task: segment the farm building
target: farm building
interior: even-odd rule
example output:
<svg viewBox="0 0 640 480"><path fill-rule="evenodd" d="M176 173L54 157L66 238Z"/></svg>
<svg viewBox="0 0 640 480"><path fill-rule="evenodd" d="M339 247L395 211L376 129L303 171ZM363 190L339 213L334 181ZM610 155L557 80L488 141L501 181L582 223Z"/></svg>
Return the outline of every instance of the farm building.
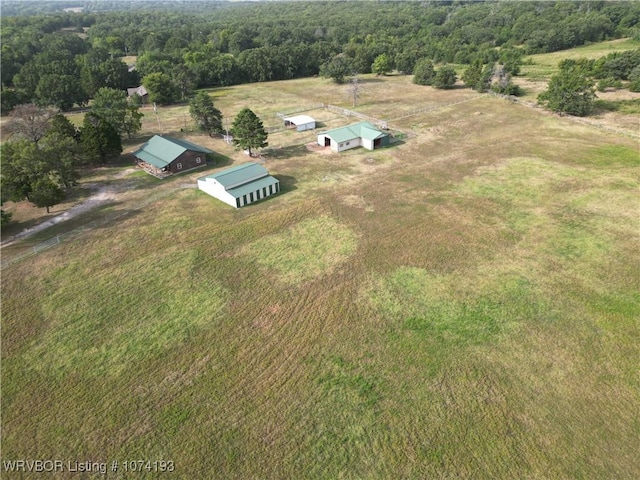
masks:
<svg viewBox="0 0 640 480"><path fill-rule="evenodd" d="M369 150L373 150L389 144L389 134L378 129L372 124L368 122L357 123L318 134L317 143L322 146L330 146L331 150L338 152L361 146Z"/></svg>
<svg viewBox="0 0 640 480"><path fill-rule="evenodd" d="M270 175L264 167L254 162L249 162L197 179L198 188L208 194L236 208L241 207L272 195L280 191L279 181Z"/></svg>
<svg viewBox="0 0 640 480"><path fill-rule="evenodd" d="M316 121L311 117L307 115L296 115L298 116L286 117L284 119L285 127L290 128L294 128L298 131L302 131L314 129L316 128Z"/></svg>
<svg viewBox="0 0 640 480"><path fill-rule="evenodd" d="M140 96L143 104L146 104L148 100L148 93L144 86L143 87L142 85L137 87L127 88L127 96L132 98L135 94L136 95Z"/></svg>
<svg viewBox="0 0 640 480"><path fill-rule="evenodd" d="M160 177L182 172L206 165L206 154L214 153L210 150L187 141L156 135L144 144L140 149L136 150L133 154L136 158L137 165L143 168L150 174Z"/></svg>

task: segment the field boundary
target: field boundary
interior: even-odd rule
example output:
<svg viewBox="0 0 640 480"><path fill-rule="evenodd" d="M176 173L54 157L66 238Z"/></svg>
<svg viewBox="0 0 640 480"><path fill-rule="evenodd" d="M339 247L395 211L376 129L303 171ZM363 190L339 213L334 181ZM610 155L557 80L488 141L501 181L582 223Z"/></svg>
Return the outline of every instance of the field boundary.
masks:
<svg viewBox="0 0 640 480"><path fill-rule="evenodd" d="M107 225L130 214L141 210L147 206L177 191L187 188L193 188L194 186L190 184L183 184L155 194L139 204L136 208L124 210L84 224L70 231L57 235L35 245L26 251L16 255L8 259L3 258L0 264L0 268L4 268L24 259L38 254L60 244L60 243L74 239L84 233L101 226Z"/></svg>
<svg viewBox="0 0 640 480"><path fill-rule="evenodd" d="M594 120L589 119L566 114L557 114L559 117L568 119L581 124L590 126L619 135L631 138L640 138L640 134L630 131L608 126ZM495 97L503 99L513 103L540 110L544 110L544 108L537 103L524 100L512 95L505 95L489 91L487 93Z"/></svg>
<svg viewBox="0 0 640 480"><path fill-rule="evenodd" d="M482 94L463 100L449 103L426 107L419 108L411 111L398 117L388 120L388 122L393 122L424 113L437 110L451 106L460 104L476 100L482 98L486 96L486 94Z"/></svg>

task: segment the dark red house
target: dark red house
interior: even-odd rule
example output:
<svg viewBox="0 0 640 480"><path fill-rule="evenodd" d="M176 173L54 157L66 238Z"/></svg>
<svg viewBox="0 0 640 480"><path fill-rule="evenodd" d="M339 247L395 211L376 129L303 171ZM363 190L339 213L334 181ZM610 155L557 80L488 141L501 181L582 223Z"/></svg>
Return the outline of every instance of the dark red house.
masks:
<svg viewBox="0 0 640 480"><path fill-rule="evenodd" d="M210 150L185 140L181 140L169 137L156 135L149 140L139 149L132 154L136 157L137 164L151 174L161 177L186 171L206 165L206 155L214 153Z"/></svg>

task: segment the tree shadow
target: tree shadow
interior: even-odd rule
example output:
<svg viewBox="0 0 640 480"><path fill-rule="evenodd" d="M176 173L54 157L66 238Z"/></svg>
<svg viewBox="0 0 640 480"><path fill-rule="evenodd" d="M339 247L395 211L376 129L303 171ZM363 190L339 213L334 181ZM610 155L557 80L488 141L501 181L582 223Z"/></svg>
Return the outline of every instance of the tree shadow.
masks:
<svg viewBox="0 0 640 480"><path fill-rule="evenodd" d="M275 160L282 160L289 159L295 157L300 157L308 155L310 153L305 144L299 145L292 145L284 147L277 148L273 148L263 151L263 156L266 161Z"/></svg>
<svg viewBox="0 0 640 480"><path fill-rule="evenodd" d="M372 78L358 78L358 82L361 83L365 84L370 83L380 83L384 82L383 77L374 77ZM345 82L346 85L350 84L348 83L350 82Z"/></svg>
<svg viewBox="0 0 640 480"><path fill-rule="evenodd" d="M232 158L222 154L216 152L207 156L207 166L217 167L223 167L232 165L234 161Z"/></svg>
<svg viewBox="0 0 640 480"><path fill-rule="evenodd" d="M297 184L297 180L295 177L286 175L273 175L273 177L277 179L280 183L280 193L285 194L293 191L297 189L296 184Z"/></svg>
<svg viewBox="0 0 640 480"><path fill-rule="evenodd" d="M98 227L104 223L111 223L109 218L118 219L130 216L135 210L130 211L125 215L117 211L110 211L115 207L122 205L122 202L110 201L89 209L70 218L62 218L68 211L32 219L22 222L11 223L2 229L2 242L19 242L24 246L35 246L57 236L68 236ZM25 232L48 222L54 221L57 217L61 217L54 223L36 232L23 236Z"/></svg>
<svg viewBox="0 0 640 480"><path fill-rule="evenodd" d="M407 139L398 139L382 147L376 149L385 149L394 148L397 146L405 145L407 143L406 140Z"/></svg>

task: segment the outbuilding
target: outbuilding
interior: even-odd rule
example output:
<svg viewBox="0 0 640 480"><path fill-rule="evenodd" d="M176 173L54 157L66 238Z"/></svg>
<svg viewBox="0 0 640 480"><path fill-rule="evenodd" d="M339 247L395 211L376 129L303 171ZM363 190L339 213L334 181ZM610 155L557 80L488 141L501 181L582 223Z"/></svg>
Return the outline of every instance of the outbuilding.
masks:
<svg viewBox="0 0 640 480"><path fill-rule="evenodd" d="M148 103L148 93L144 86L141 85L137 87L127 88L127 96L131 98L137 95L141 98L142 105Z"/></svg>
<svg viewBox="0 0 640 480"><path fill-rule="evenodd" d="M316 142L321 146L330 147L335 153L361 146L369 150L373 150L389 144L389 134L376 128L374 125L368 122L362 122L320 133Z"/></svg>
<svg viewBox="0 0 640 480"><path fill-rule="evenodd" d="M316 128L316 121L311 117L307 115L296 115L298 116L285 117L284 119L285 127L293 129L294 128L298 131L312 130Z"/></svg>
<svg viewBox="0 0 640 480"><path fill-rule="evenodd" d="M238 208L268 197L280 192L279 180L269 175L268 171L261 165L254 162L248 162L201 178L197 180L199 189L229 205Z"/></svg>
<svg viewBox="0 0 640 480"><path fill-rule="evenodd" d="M139 149L132 153L136 158L137 165L145 169L148 173L161 178L169 175L183 172L206 165L206 154L213 154L213 151L185 140L157 135L149 140Z"/></svg>

